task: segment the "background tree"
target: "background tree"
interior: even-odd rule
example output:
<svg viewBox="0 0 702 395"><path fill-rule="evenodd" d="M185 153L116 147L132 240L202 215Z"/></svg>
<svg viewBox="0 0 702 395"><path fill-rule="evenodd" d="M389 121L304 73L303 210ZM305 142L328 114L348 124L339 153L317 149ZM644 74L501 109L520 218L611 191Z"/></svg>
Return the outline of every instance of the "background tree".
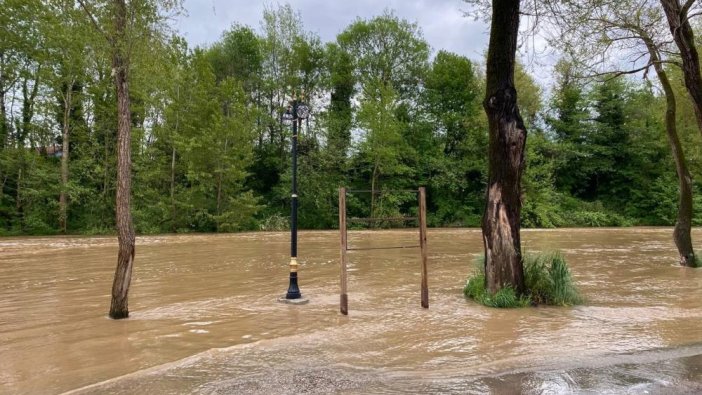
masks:
<svg viewBox="0 0 702 395"><path fill-rule="evenodd" d="M434 224L470 224L474 226L479 224L482 210L487 171L486 153L487 145L487 124L480 105L480 98L483 94L483 87L476 66L467 58L443 50L438 52L426 76L422 101L426 107L427 119L434 135L431 169L431 174L428 181L430 210L435 211Z"/></svg>
<svg viewBox="0 0 702 395"><path fill-rule="evenodd" d="M135 254L135 234L130 204L131 200L132 168L132 126L133 118L129 85L130 79L130 66L132 50L137 43L136 39L142 39L141 44L147 44L142 34L149 33L160 18L158 4L147 0L127 3L123 0L114 0L102 7L89 8L83 1L79 1L81 6L91 20L96 30L105 37L109 45L117 102L117 179L116 202L116 222L118 237L118 260L112 290L112 298L109 316L114 319L127 318L129 314L128 307L128 296ZM111 28L105 29L96 18L95 9L107 11L112 23ZM140 127L144 119L137 119L137 123ZM164 3L168 7L174 4Z"/></svg>
<svg viewBox="0 0 702 395"><path fill-rule="evenodd" d="M481 62L439 50L432 56L418 26L389 12L349 24L335 42L324 43L304 28L299 13L285 5L267 8L257 28L234 24L213 44L195 49L149 10L156 6L165 13L164 2L140 2L129 4L130 102L133 198L131 208L135 233L146 233L282 229L288 226L290 128L280 121L293 91L304 92L314 115L301 125L299 141L300 227L327 228L336 226L336 192L339 184L366 190L375 182L380 189L406 189L427 185L428 222L435 226L479 226L483 214L487 180L488 121L477 100L486 95ZM61 194L66 198L66 233L102 234L114 232L118 144L116 98L109 43L79 6L62 0L40 1L5 0L0 18L0 85L5 123L0 153L0 235L63 233ZM518 108L531 135L526 144L520 227L581 226L674 225L677 214L677 185L663 120L666 101L657 79L643 80L634 73L609 82L581 79L583 66L565 53L569 67L558 66L554 85L548 90L533 81L530 65L516 65L514 79ZM692 178L702 174L702 140L692 106L685 100L677 100L677 128ZM368 217L371 203L377 213L412 213L411 196L385 196L380 202L361 196L349 197L349 214ZM107 2L89 3L97 25L108 34L114 29ZM680 69L663 64L677 96L686 95ZM660 53L665 62L675 61L668 48ZM692 183L694 201L702 204L698 186ZM658 1L645 3L662 17ZM702 224L702 215L693 212L692 224ZM68 177L62 179L62 159L68 166ZM667 25L660 22L661 37L668 36ZM530 15L535 2L521 4ZM589 25L573 23L568 33ZM374 178L374 157L382 165ZM67 155L60 157L67 141Z"/></svg>
<svg viewBox="0 0 702 395"><path fill-rule="evenodd" d="M702 134L702 75L700 71L700 65L699 56L695 45L694 34L690 21L691 17L700 11L698 2L694 0L687 0L682 4L677 0L659 0L667 19L669 28L675 43L678 47L682 65L685 86L693 103L699 130Z"/></svg>
<svg viewBox="0 0 702 395"><path fill-rule="evenodd" d="M695 260L691 237L693 211L692 182L676 125L676 98L663 63L670 61L662 56L669 52L662 14L656 5L649 2L623 1L609 2L597 1L593 2L562 2L554 6L552 17L559 32L552 41L570 53L572 58L590 73L609 73L614 76L646 70L653 68L663 89L666 104L665 113L665 130L670 146L678 179L679 194L678 209L674 238L680 257L680 263L685 266L695 265ZM609 201L617 201L621 207L634 199L633 176L636 172L630 167L636 163L632 155L632 146L622 106L620 82L610 79L599 86L595 103L596 117L593 132L600 137L598 155L587 159L594 166L582 180L587 182L584 191L601 190L609 195L605 199ZM632 59L647 59L645 66L622 70L616 63L606 59L613 59L616 51L619 58ZM605 56L596 61L589 55L594 47ZM620 171L627 168L626 174Z"/></svg>
<svg viewBox="0 0 702 395"><path fill-rule="evenodd" d="M339 46L353 62L353 73L357 88L359 105L357 115L357 123L365 133L359 146L355 164L365 181L364 189L371 186L370 205L371 216L376 215L376 192L383 180L393 186L392 178L397 176L412 177L408 164L416 154L408 143L413 133L423 129L411 129L413 117L410 110L417 104L419 93L419 84L428 66L429 47L417 26L399 18L391 13L387 12L381 16L368 20L358 20L353 23L336 38ZM396 210L398 201L382 210Z"/></svg>

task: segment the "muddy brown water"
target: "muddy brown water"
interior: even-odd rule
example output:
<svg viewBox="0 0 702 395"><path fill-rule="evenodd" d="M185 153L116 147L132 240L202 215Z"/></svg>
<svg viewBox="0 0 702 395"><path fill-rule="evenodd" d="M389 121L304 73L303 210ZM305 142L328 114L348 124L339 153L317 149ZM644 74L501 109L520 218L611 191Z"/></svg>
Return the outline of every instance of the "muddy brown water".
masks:
<svg viewBox="0 0 702 395"><path fill-rule="evenodd" d="M419 254L417 250L355 251L349 254L349 317L338 314L338 235L335 231L300 233L300 287L309 304L296 307L275 302L287 289L289 235L282 233L138 237L136 264L130 297L130 319L118 321L106 319L111 282L116 260L116 243L113 237L0 238L0 393L56 394L68 391L80 393L401 393L486 393L678 393L702 391L702 271L675 266L675 251L668 228L525 230L522 237L525 251L562 250L587 303L574 308L545 307L509 310L488 309L462 298L462 286L483 246L479 230L429 230L429 310L419 307ZM374 247L418 243L416 231L351 231L349 247ZM702 241L702 230L694 229L694 238Z"/></svg>

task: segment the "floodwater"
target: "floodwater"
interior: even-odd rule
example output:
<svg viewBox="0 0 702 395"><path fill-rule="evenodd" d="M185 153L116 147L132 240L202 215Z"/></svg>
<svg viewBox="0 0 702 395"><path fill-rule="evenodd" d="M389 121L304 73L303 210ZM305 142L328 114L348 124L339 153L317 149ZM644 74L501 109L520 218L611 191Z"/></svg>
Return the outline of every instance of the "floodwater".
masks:
<svg viewBox="0 0 702 395"><path fill-rule="evenodd" d="M300 287L308 305L289 305L276 302L287 289L289 235L282 233L156 236L138 238L136 263L130 296L130 319L115 321L106 318L117 246L114 237L0 238L0 393L54 394L59 393L201 393L205 394L346 393L696 393L702 391L702 270L677 267L669 228L631 228L621 229L523 230L523 246L526 251L562 250L587 303L573 308L544 307L508 310L485 308L463 298L462 286L482 248L480 230L429 230L429 309L421 309L419 250L413 249L354 251L349 253L349 317L338 314L338 232L300 232ZM349 232L350 248L417 245L418 232L405 230ZM696 228L693 239L702 240L702 230Z"/></svg>

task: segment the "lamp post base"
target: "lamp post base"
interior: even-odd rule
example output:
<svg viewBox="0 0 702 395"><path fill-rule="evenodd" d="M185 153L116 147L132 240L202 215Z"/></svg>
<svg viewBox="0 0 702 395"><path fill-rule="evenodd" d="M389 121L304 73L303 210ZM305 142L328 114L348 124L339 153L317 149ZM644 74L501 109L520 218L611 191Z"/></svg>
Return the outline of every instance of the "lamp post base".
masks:
<svg viewBox="0 0 702 395"><path fill-rule="evenodd" d="M309 299L301 297L296 299L287 299L286 296L282 296L277 299L278 302L286 304L297 305L303 305L309 303Z"/></svg>
<svg viewBox="0 0 702 395"><path fill-rule="evenodd" d="M302 296L298 286L298 263L296 257L292 256L291 259L290 264L289 287L286 294L285 299L291 300L300 299Z"/></svg>

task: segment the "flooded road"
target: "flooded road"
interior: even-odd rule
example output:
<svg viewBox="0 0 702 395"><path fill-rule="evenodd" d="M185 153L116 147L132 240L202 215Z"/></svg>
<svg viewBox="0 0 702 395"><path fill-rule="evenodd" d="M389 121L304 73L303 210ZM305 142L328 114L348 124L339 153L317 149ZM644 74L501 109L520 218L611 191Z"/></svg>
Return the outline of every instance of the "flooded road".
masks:
<svg viewBox="0 0 702 395"><path fill-rule="evenodd" d="M282 233L138 237L136 262L130 297L130 319L112 322L106 316L117 251L115 237L70 238L0 238L0 393L54 394L69 391L80 393L343 393L449 392L462 393L567 393L571 392L660 393L702 392L702 270L677 267L670 229L664 228L526 230L521 234L525 252L561 249L586 300L585 305L572 308L545 307L509 310L487 309L463 298L462 286L482 248L480 230L429 230L429 310L421 309L419 251L415 249L356 251L349 253L349 317L338 314L338 232L300 232L300 289L310 303L298 307L276 302L287 290L289 235ZM350 231L349 247L377 247L417 243L417 231ZM694 230L693 240L702 240L702 230Z"/></svg>

